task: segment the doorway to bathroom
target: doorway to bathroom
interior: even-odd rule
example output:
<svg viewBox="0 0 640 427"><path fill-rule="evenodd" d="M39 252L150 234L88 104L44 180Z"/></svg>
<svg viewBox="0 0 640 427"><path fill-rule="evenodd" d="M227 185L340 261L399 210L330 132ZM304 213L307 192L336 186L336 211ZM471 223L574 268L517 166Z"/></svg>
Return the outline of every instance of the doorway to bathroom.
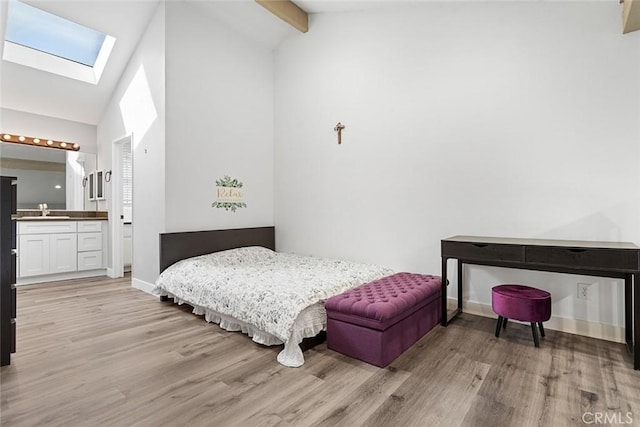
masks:
<svg viewBox="0 0 640 427"><path fill-rule="evenodd" d="M112 269L110 277L123 277L125 272L131 272L133 264L133 168L132 141L133 135L128 135L113 142L112 161L112 194L110 206L109 219L111 233L111 247Z"/></svg>

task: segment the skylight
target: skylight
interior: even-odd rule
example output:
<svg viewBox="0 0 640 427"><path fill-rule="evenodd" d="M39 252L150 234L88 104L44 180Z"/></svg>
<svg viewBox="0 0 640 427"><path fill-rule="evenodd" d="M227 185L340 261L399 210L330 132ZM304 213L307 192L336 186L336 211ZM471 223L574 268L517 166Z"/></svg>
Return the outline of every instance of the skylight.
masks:
<svg viewBox="0 0 640 427"><path fill-rule="evenodd" d="M115 42L113 37L42 10L16 0L9 0L3 59L20 64L91 83L97 84Z"/></svg>

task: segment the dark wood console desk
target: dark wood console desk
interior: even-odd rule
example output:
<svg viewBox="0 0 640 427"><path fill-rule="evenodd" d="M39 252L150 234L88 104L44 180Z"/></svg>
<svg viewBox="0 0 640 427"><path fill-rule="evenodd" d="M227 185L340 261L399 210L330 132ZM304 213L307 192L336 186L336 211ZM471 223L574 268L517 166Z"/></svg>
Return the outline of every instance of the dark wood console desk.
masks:
<svg viewBox="0 0 640 427"><path fill-rule="evenodd" d="M441 240L442 274L442 315L441 324L445 326L462 311L463 264L469 264L542 271L624 279L624 289L625 337L627 345L633 356L634 369L640 370L640 286L640 248L632 243L575 241L484 237L470 236L456 236ZM447 310L447 263L448 259L457 259L458 295L457 310L449 317Z"/></svg>

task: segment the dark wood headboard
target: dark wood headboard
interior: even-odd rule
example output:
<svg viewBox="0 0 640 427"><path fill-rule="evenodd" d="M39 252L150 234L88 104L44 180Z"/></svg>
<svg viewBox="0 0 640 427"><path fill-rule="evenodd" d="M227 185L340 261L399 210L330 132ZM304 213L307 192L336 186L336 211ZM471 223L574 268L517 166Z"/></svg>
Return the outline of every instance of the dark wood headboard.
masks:
<svg viewBox="0 0 640 427"><path fill-rule="evenodd" d="M220 251L249 246L260 246L275 250L275 227L265 227L232 229L201 231L166 233L160 233L160 272L164 271L169 266L183 259Z"/></svg>

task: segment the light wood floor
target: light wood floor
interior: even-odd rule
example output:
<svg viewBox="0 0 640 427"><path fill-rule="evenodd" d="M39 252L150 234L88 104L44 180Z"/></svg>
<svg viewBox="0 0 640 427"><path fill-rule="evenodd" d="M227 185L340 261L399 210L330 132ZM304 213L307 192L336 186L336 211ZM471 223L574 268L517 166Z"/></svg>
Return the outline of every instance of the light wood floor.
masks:
<svg viewBox="0 0 640 427"><path fill-rule="evenodd" d="M510 324L505 338L494 338L494 320L465 314L446 328L437 327L384 370L330 351L323 343L305 353L306 363L302 368L285 368L275 361L279 347L269 348L252 343L245 335L224 331L172 303L166 303L130 287L130 280L83 280L20 287L18 293L18 352L12 356L12 365L0 369L1 391L0 424L4 426L56 425L73 426L189 425L374 426L582 426L584 413L631 414L634 425L640 425L640 371L632 371L631 360L623 345L550 331L538 350L533 345L528 326Z"/></svg>

